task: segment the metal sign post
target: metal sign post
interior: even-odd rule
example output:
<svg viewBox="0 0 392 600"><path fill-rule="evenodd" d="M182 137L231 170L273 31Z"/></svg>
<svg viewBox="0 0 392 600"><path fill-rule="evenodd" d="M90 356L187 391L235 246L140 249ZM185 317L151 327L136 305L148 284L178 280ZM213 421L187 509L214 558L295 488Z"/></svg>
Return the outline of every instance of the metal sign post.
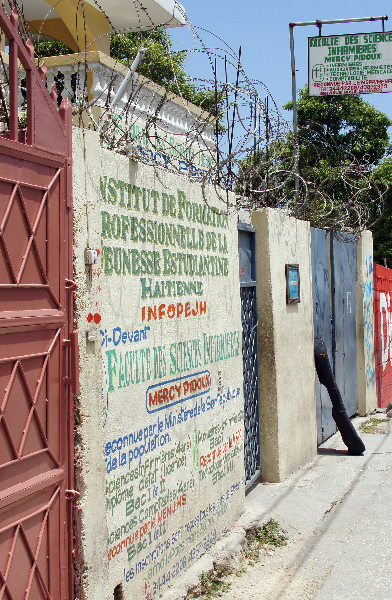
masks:
<svg viewBox="0 0 392 600"><path fill-rule="evenodd" d="M298 137L297 114L296 87L295 52L294 54L294 27L311 26L316 26L319 30L319 36L321 36L321 30L323 25L332 24L337 24L363 22L382 21L382 29L384 33L384 24L388 19L388 15L384 16L346 19L328 20L320 20L305 22L297 22L289 24L290 38L291 65L292 77L292 93L293 115L293 139L295 166L295 190L296 198L298 198L299 190L299 154Z"/></svg>

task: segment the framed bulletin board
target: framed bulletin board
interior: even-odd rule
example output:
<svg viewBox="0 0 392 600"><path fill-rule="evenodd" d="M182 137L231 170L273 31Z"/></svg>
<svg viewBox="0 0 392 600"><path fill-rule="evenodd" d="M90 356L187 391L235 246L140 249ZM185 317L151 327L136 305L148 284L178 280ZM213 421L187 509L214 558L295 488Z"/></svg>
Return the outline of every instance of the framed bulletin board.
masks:
<svg viewBox="0 0 392 600"><path fill-rule="evenodd" d="M300 303L300 281L299 264L285 264L286 282L286 303L291 304Z"/></svg>

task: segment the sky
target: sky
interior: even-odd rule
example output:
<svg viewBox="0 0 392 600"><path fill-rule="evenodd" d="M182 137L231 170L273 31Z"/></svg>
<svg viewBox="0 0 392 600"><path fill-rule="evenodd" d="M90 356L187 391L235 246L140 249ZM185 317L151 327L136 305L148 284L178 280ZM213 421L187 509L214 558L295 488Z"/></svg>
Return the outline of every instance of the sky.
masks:
<svg viewBox="0 0 392 600"><path fill-rule="evenodd" d="M373 4L362 0L329 0L329 2L320 2L316 0L263 0L181 0L188 18L193 25L210 31L221 38L237 53L240 45L242 49L241 61L248 78L260 80L268 87L278 107L282 110L282 106L291 99L291 74L289 32L289 23L293 22L386 16L390 11L390 20L385 22L385 31L392 30L392 4L383 0ZM318 29L314 26L294 28L295 53L297 76L297 88L301 88L307 81L307 37L318 36ZM322 26L322 35L339 35L382 31L382 21L370 23L340 24ZM191 58L186 70L193 76L210 79L212 70L205 57L199 53ZM382 94L368 94L363 97L378 109L384 111L392 120L392 96L389 92ZM176 42L175 49L190 48L192 44L192 36L188 30L183 28L170 30ZM205 32L198 30L207 45L223 44ZM224 79L223 61L221 64L217 79ZM281 112L288 121L292 115L286 111ZM229 78L233 81L233 72Z"/></svg>

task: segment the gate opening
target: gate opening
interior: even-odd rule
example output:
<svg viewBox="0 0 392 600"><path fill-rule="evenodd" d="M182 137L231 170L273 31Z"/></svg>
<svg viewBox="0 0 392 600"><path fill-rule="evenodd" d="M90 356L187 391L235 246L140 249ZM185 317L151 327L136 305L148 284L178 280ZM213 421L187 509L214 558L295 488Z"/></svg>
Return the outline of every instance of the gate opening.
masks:
<svg viewBox="0 0 392 600"><path fill-rule="evenodd" d="M259 411L259 374L258 351L258 326L256 274L256 233L254 228L244 223L238 223L239 268L242 322L244 402L244 428L245 432L244 449L246 486L250 487L261 474L260 432Z"/></svg>

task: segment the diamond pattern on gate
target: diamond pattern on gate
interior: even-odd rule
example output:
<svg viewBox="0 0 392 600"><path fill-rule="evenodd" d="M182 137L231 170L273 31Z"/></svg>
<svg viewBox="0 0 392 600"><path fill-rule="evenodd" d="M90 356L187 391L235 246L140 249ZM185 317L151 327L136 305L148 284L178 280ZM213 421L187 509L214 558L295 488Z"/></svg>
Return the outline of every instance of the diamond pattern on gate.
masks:
<svg viewBox="0 0 392 600"><path fill-rule="evenodd" d="M241 294L242 326L243 348L243 368L244 390L244 410L245 432L245 471L246 481L250 481L260 468L260 442L259 409L259 400L258 398L259 390L258 356L257 351L257 318L256 295L256 287L241 287Z"/></svg>
<svg viewBox="0 0 392 600"><path fill-rule="evenodd" d="M0 284L13 285L29 284L47 288L56 305L60 309L60 304L49 283L48 274L47 246L45 246L45 255L40 251L37 239L39 229L44 229L43 236L46 240L48 236L46 229L48 225L46 215L47 206L49 194L60 173L59 169L47 188L41 190L42 197L35 215L30 214L23 195L22 184L15 183L4 211L0 226L0 258L3 262L3 266L0 272Z"/></svg>
<svg viewBox="0 0 392 600"><path fill-rule="evenodd" d="M0 446L1 450L0 465L18 459L29 453L44 449L48 451L55 463L60 465L49 447L46 430L46 425L39 416L38 405L42 385L46 380L46 375L49 362L50 354L60 334L59 329L51 342L49 350L41 355L42 365L35 390L30 389L23 366L23 360L16 359L11 365L10 373L0 405Z"/></svg>
<svg viewBox="0 0 392 600"><path fill-rule="evenodd" d="M59 492L59 488L56 488L44 507L36 513L0 531L0 546L2 550L0 557L0 599L15 600L51 600L49 570L49 526L50 512Z"/></svg>

